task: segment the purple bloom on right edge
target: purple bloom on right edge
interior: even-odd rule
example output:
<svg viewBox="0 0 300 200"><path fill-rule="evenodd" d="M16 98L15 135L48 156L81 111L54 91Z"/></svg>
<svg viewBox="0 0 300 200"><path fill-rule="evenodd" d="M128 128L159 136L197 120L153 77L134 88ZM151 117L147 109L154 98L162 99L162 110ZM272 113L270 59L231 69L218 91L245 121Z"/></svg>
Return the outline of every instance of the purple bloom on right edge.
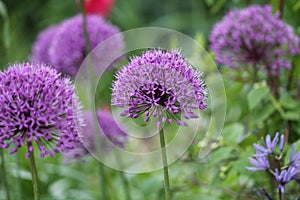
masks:
<svg viewBox="0 0 300 200"><path fill-rule="evenodd" d="M295 144L293 144L290 154L290 160L288 163L284 164L283 150L284 146L284 135L281 136L279 141L279 133L276 134L273 140L271 140L271 136L269 135L266 136L265 146L263 145L253 144L256 150L256 154L254 154L254 158L249 158L250 163L251 163L255 166L246 168L251 171L266 170L274 177L276 181L278 186L278 190L283 194L285 191L285 186L293 180L300 178L300 151L295 155ZM278 145L279 147L279 151L275 151L277 150ZM278 143L279 142L279 146Z"/></svg>
<svg viewBox="0 0 300 200"><path fill-rule="evenodd" d="M291 63L288 56L297 54L300 50L299 39L295 34L292 27L282 21L279 17L278 13L274 15L272 13L272 7L267 5L263 6L254 5L247 8L239 10L237 9L229 12L214 28L210 37L211 49L215 52L217 61L221 64L224 64L232 68L239 69L245 64L255 64L263 70L269 70L272 75L278 76L280 69L291 69ZM266 67L270 67L270 69L266 69Z"/></svg>
<svg viewBox="0 0 300 200"><path fill-rule="evenodd" d="M120 115L132 118L137 118L142 115L145 115L145 122L149 121L152 116L158 118L158 127L167 122L172 123L174 119L180 125L185 126L188 124L181 120L177 114L182 114L185 119L196 118L200 117L195 112L196 109L206 110L207 89L204 82L199 72L189 64L178 50L167 51L159 49L160 50L149 50L145 52L140 56L133 57L130 62L119 71L116 77L117 79L113 84L112 104L119 107L127 107Z"/></svg>

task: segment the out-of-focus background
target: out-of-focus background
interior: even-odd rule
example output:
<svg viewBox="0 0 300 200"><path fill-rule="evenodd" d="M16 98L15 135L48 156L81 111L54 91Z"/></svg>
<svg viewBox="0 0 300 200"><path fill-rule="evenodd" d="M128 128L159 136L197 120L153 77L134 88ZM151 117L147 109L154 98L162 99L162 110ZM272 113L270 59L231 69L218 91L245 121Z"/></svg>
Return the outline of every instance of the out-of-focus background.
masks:
<svg viewBox="0 0 300 200"><path fill-rule="evenodd" d="M112 13L108 16L108 20L122 29L120 30L126 30L139 27L145 27L153 26L164 27L176 30L195 38L196 34L202 34L207 39L208 35L215 23L219 21L226 12L234 8L240 8L252 4L270 4L277 8L279 0L252 0L233 0L229 1L223 0L165 0L161 1L157 0L125 0L127 1L116 0ZM52 24L60 23L63 20L75 15L79 10L74 0L61 1L59 0L47 0L43 1L37 0L5 0L10 20L11 47L8 53L8 62L14 62L17 60L26 60L30 54L32 45L39 31ZM300 32L299 28L300 20L300 3L296 0L285 0L285 7L284 20L295 27ZM4 68L6 64L1 60L1 68ZM0 48L3 49L3 44Z"/></svg>
<svg viewBox="0 0 300 200"><path fill-rule="evenodd" d="M254 173L246 170L245 167L250 165L248 159L254 153L252 145L267 134L278 131L284 134L285 120L292 120L294 125L290 135L290 142L297 142L297 147L300 147L298 139L300 134L299 103L294 101L295 108L291 108L283 98L279 100L280 105L294 116L287 118L279 116L276 105L271 104L267 96L263 96L259 101L255 110L251 110L247 104L252 100L247 97L251 87L245 82L236 82L227 77L229 70L222 70L227 96L227 114L223 137L210 155L206 159L198 160L199 143L192 145L183 157L169 167L174 200L189 199L223 200L242 199L258 199L252 187L265 184L268 190L275 186L267 186L271 180L262 172ZM208 37L214 25L229 11L235 8L242 8L252 4L269 4L273 6L275 13L278 7L279 0L147 0L116 0L113 10L107 18L112 24L119 26L122 31L140 27L166 27L183 33L193 38L209 51ZM31 48L39 32L50 25L58 23L77 14L79 10L75 0L4 0L8 12L10 27L10 48L6 50L2 38L8 37L2 31L3 20L0 20L0 68L5 69L8 64L27 60L31 54ZM41 196L43 200L54 200L77 199L81 200L100 199L99 173L97 161L91 160L86 163L74 163L65 165L61 155L56 158L37 158L39 177L41 185ZM10 156L9 151L5 149L5 155L8 171L7 175L11 192L12 199L32 199L32 188L30 171L28 159L25 159L25 148ZM163 199L164 192L163 187L162 171L142 174L124 174L129 183L132 199L141 200ZM123 200L125 195L120 172L105 167L105 173L110 199ZM292 26L299 37L300 34L300 0L285 0L283 20ZM287 188L291 198L295 199L300 190L299 181ZM5 199L5 194L0 177L0 199ZM299 56L293 60L299 65ZM272 106L266 108L267 104Z"/></svg>

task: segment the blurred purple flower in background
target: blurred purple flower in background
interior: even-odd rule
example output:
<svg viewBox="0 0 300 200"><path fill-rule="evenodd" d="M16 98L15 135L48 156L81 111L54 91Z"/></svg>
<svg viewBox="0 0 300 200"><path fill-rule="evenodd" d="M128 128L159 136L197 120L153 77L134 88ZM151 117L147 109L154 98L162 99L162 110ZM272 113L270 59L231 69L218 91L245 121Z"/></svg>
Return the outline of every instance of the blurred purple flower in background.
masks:
<svg viewBox="0 0 300 200"><path fill-rule="evenodd" d="M80 110L81 106L75 93L75 89L68 78L62 77L55 69L43 64L22 63L12 65L5 71L0 73L0 148L9 148L13 143L14 147L10 152L12 154L16 152L23 146L28 146L28 153L26 154L27 158L34 149L34 141L40 151L40 156L43 157L49 155L54 156L54 153L58 153L65 150L74 148L74 143L78 143L79 139L77 125L81 125Z"/></svg>
<svg viewBox="0 0 300 200"><path fill-rule="evenodd" d="M33 46L32 54L31 59L34 62L43 62L47 64L51 64L51 61L50 61L48 52L50 44L51 44L53 37L56 33L58 29L58 25L53 25L40 32Z"/></svg>
<svg viewBox="0 0 300 200"><path fill-rule="evenodd" d="M275 178L277 182L279 191L283 194L285 191L285 185L294 180L299 178L300 172L300 151L295 156L295 144L292 145L290 156L290 161L287 165L283 165L283 154L282 154L284 146L284 135L281 135L279 145L279 155L276 151L276 148L278 145L279 132L278 134L277 132L274 138L271 142L271 136L269 135L266 136L266 140L265 147L257 144L253 144L256 149L256 153L253 158L249 158L250 163L256 167L246 167L247 169L252 171L263 170L268 170Z"/></svg>
<svg viewBox="0 0 300 200"><path fill-rule="evenodd" d="M279 17L279 13L272 15L272 7L267 5L265 6L252 5L247 8L239 10L237 9L229 12L214 28L210 37L211 49L215 52L217 61L222 64L228 65L229 67L237 69L242 69L243 64L254 64L266 71L268 70L272 74L278 76L280 69L291 69L291 63L288 56L297 54L300 50L299 39L295 34L292 27L282 21Z"/></svg>
<svg viewBox="0 0 300 200"><path fill-rule="evenodd" d="M112 104L119 107L128 107L120 115L135 118L143 114L146 116L146 123L152 116L158 118L158 128L163 123L167 121L171 124L174 118L179 125L188 125L182 121L175 115L182 114L187 119L199 117L194 111L196 109L206 110L207 89L200 73L190 65L188 63L178 50L167 51L163 50L148 50L140 56L133 57L130 62L119 71L117 75L117 79L113 84Z"/></svg>
<svg viewBox="0 0 300 200"><path fill-rule="evenodd" d="M82 15L78 15L66 20L59 25L45 29L45 31L41 32L36 41L33 48L32 60L48 63L56 67L58 71L71 76L73 78L75 77L78 70L85 57L87 56L86 51L85 37L84 36L83 19ZM95 48L99 44L108 38L120 32L119 28L105 21L101 16L91 15L87 15L87 28L91 49ZM124 47L124 42L122 37L117 37L115 41L106 46L106 52L115 51L118 49L122 50Z"/></svg>
<svg viewBox="0 0 300 200"><path fill-rule="evenodd" d="M83 114L85 121L85 127L84 132L81 132L79 136L82 141L77 143L75 148L70 150L65 153L65 159L66 163L70 163L72 161L81 161L85 162L90 156L92 152L97 152L97 140L96 133L97 129L94 125L93 116L94 118L92 111L85 111ZM102 138L101 142L101 151L109 152L110 147L113 145L123 148L128 139L128 135L123 131L123 127L120 127L120 124L117 124L111 114L108 110L102 109L104 110L97 110L97 117L100 128L101 138ZM106 141L104 137L107 137Z"/></svg>

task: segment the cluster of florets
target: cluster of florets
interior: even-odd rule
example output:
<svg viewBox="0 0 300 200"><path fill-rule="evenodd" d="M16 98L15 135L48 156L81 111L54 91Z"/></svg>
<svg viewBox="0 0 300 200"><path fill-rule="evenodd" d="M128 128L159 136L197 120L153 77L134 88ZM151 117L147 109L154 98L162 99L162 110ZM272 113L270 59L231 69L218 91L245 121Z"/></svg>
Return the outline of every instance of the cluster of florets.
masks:
<svg viewBox="0 0 300 200"><path fill-rule="evenodd" d="M236 69L241 69L245 64L254 65L266 71L269 70L270 74L278 76L281 69L291 69L291 63L288 55L294 55L300 52L300 46L299 39L295 34L292 27L281 20L278 13L274 15L272 13L272 7L267 5L263 6L254 5L240 10L237 9L229 12L214 28L210 37L211 49L215 52L217 61L220 63Z"/></svg>
<svg viewBox="0 0 300 200"><path fill-rule="evenodd" d="M62 77L57 71L46 65L40 64L23 63L11 65L6 71L0 73L0 148L8 148L12 145L15 145L10 152L11 154L16 152L23 146L28 146L27 158L34 148L34 143L36 143L42 157L49 155L53 156L56 153L74 148L75 143L79 142L78 131L76 127L81 126L80 110L81 106L75 93L75 89L68 78Z"/></svg>
<svg viewBox="0 0 300 200"><path fill-rule="evenodd" d="M277 132L273 140L271 140L271 136L267 134L266 138L265 145L254 144L255 150L256 148L256 153L253 158L249 158L249 161L256 167L247 167L248 170L254 171L261 170L265 170L271 173L275 178L278 184L279 189L283 194L285 191L285 186L293 180L300 178L300 151L295 155L295 144L293 144L291 149L289 162L283 165L283 158L282 153L284 149L284 139L285 141L284 135L281 135L279 142L279 134ZM276 151L278 145L279 147L279 152Z"/></svg>
<svg viewBox="0 0 300 200"><path fill-rule="evenodd" d="M197 109L206 110L206 105L207 91L203 80L200 73L188 63L178 50L168 51L160 50L149 50L145 52L140 56L133 57L130 62L119 71L117 75L117 79L113 84L113 94L112 101L113 105L120 107L127 107L120 115L132 118L136 118L144 114L146 123L152 116L159 118L158 126L167 121L171 124L174 119L180 125L188 125L179 118L178 114L182 114L187 119L199 117L194 110Z"/></svg>

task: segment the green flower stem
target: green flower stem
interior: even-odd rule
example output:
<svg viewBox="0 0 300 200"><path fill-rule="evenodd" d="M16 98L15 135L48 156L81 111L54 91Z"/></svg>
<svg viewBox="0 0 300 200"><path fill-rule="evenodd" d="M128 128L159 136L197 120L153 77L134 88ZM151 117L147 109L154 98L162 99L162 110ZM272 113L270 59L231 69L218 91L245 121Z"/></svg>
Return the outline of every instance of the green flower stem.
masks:
<svg viewBox="0 0 300 200"><path fill-rule="evenodd" d="M35 161L34 154L33 150L32 152L29 152L30 166L31 170L32 180L34 195L34 200L40 200L39 192L38 181L38 177Z"/></svg>
<svg viewBox="0 0 300 200"><path fill-rule="evenodd" d="M16 182L17 182L18 200L22 200L23 199L22 194L23 194L22 190L21 175L20 159L19 156L20 155L18 151L15 156L15 158L17 166L16 167L17 173L16 177L17 175Z"/></svg>
<svg viewBox="0 0 300 200"><path fill-rule="evenodd" d="M282 200L282 194L280 188L278 188L278 190L279 200Z"/></svg>
<svg viewBox="0 0 300 200"><path fill-rule="evenodd" d="M87 56L91 50L91 48L89 36L87 28L87 24L86 13L84 7L84 0L80 0L80 8L83 18L83 24L85 43L86 52L85 52ZM100 184L102 196L101 200L106 200L107 198L105 183L105 175L104 170L104 166L100 161L99 166L99 168ZM91 78L91 84L90 88L93 93L93 83L92 81L94 80L93 77L94 74L92 73L93 68L92 68L90 59L88 57L88 66L90 66L90 70L91 75L90 80ZM101 146L100 147L101 149Z"/></svg>
<svg viewBox="0 0 300 200"><path fill-rule="evenodd" d="M90 41L88 33L87 26L86 13L84 7L84 0L80 0L80 8L83 18L83 23L85 42L86 52L86 54L87 56L90 51L91 49Z"/></svg>
<svg viewBox="0 0 300 200"><path fill-rule="evenodd" d="M255 82L256 84L257 78L258 70L255 62L253 65L253 73L252 82L253 86Z"/></svg>
<svg viewBox="0 0 300 200"><path fill-rule="evenodd" d="M283 18L284 11L283 13L284 7L284 0L280 0L279 5L280 20L281 19Z"/></svg>
<svg viewBox="0 0 300 200"><path fill-rule="evenodd" d="M0 152L1 156L1 164L2 178L4 185L6 193L6 199L9 200L10 200L9 190L8 183L6 175L5 159L4 158L3 150L1 148Z"/></svg>
<svg viewBox="0 0 300 200"><path fill-rule="evenodd" d="M106 200L107 198L106 190L105 179L104 165L100 162L99 163L99 178L100 182L101 194L101 200Z"/></svg>
<svg viewBox="0 0 300 200"><path fill-rule="evenodd" d="M118 172L120 173L120 176L124 187L126 198L126 200L131 200L131 196L129 186L128 180L126 178L123 172L122 171Z"/></svg>
<svg viewBox="0 0 300 200"><path fill-rule="evenodd" d="M163 128L162 128L159 133L160 137L160 141L162 157L163 165L164 175L164 179L165 195L165 199L167 200L171 200L171 194L169 181L168 164L167 159L167 155L165 146L165 140Z"/></svg>
<svg viewBox="0 0 300 200"><path fill-rule="evenodd" d="M119 167L120 171L119 172L121 180L123 185L124 191L126 198L126 200L131 200L131 195L129 183L126 177L125 178L125 173L121 170L124 168L123 165L122 158L120 156L119 152L116 152L115 155L116 161L120 168Z"/></svg>

